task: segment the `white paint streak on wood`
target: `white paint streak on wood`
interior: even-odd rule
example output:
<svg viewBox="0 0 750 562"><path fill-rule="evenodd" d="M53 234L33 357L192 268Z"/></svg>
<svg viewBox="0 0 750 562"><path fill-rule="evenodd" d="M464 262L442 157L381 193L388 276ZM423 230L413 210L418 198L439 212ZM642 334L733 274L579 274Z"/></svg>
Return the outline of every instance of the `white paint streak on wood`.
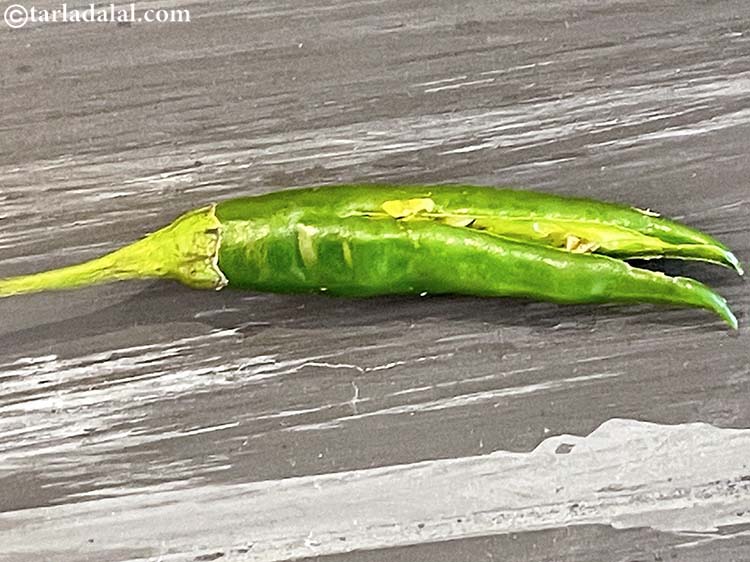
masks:
<svg viewBox="0 0 750 562"><path fill-rule="evenodd" d="M159 487L112 499L97 499L80 503L4 513L0 539L6 559L10 556L36 556L51 548L61 555L96 556L100 560L121 560L124 552L145 552L162 560L189 560L198 553L196 545L224 553L224 560L278 561L291 558L583 524L611 525L618 528L651 527L661 531L710 533L720 526L750 522L750 483L747 453L750 448L750 430L721 429L707 424L662 425L622 419L608 420L587 437L564 435L548 438L530 453L495 452L491 454L236 485L195 486L189 489L161 491ZM152 529L160 528L161 546L153 545ZM248 553L236 551L249 543L253 544ZM200 508L185 509L188 502Z"/></svg>

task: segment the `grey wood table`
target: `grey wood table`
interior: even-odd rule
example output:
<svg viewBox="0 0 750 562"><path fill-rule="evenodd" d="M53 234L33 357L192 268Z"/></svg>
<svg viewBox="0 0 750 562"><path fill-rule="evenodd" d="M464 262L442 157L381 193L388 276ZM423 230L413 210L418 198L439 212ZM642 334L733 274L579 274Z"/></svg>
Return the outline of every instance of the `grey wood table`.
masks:
<svg viewBox="0 0 750 562"><path fill-rule="evenodd" d="M247 560L484 560L575 561L750 560L750 350L747 283L727 270L693 263L667 263L659 268L707 281L726 297L740 318L741 330L734 334L708 313L646 306L560 306L507 299L389 298L366 300L194 291L169 283L130 283L0 300L0 561ZM750 262L750 7L745 0L688 2L558 0L554 2L361 0L173 2L165 7L190 9L190 23L31 23L16 30L0 23L0 277L91 259L166 223L185 210L227 197L301 185L353 182L467 182L587 196L654 209L715 235Z"/></svg>

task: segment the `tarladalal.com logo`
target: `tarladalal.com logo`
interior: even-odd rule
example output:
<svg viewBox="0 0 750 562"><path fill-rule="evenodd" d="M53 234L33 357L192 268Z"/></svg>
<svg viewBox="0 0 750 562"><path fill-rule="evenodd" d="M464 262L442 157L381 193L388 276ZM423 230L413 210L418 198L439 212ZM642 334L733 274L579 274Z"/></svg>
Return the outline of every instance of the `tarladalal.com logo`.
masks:
<svg viewBox="0 0 750 562"><path fill-rule="evenodd" d="M71 8L64 3L58 8L50 9L37 7L32 5L12 4L5 9L3 14L5 23L10 27L16 29L21 28L31 23L114 23L119 24L142 23L190 23L190 13L188 9L149 9L137 12L134 3L123 6L118 6L114 4L104 5L91 3L85 8L79 7Z"/></svg>

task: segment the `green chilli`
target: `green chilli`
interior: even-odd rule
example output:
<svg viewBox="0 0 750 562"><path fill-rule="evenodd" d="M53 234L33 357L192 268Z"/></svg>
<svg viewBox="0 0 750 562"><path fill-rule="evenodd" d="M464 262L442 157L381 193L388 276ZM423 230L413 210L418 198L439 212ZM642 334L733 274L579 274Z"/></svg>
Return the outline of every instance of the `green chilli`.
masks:
<svg viewBox="0 0 750 562"><path fill-rule="evenodd" d="M675 258L707 261L743 272L739 261L726 246L705 234L647 211L598 201L515 190L459 185L435 186L345 185L298 189L229 200L185 214L170 225L126 247L92 261L52 271L0 280L0 297L45 290L70 288L123 279L172 278L192 287L220 289L225 286L278 293L324 292L334 295L361 297L390 294L453 294L523 297L562 303L641 302L710 309L735 329L738 322L722 298L700 282L633 267L625 259Z"/></svg>

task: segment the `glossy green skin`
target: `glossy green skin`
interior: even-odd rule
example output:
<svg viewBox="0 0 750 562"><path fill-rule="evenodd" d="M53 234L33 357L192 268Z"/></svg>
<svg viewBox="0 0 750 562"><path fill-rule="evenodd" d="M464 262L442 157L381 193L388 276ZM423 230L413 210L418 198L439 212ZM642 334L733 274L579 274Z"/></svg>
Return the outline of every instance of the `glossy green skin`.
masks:
<svg viewBox="0 0 750 562"><path fill-rule="evenodd" d="M418 220L374 219L356 215L364 209L376 209L383 201L421 196L405 187L367 188L355 186L286 191L253 198L236 199L216 205L216 215L223 226L218 265L232 287L279 293L324 292L336 295L361 297L388 294L451 293L484 296L518 296L564 303L645 302L700 307L716 312L732 325L737 324L723 299L701 283L685 278L674 278L655 272L634 268L624 262L606 256L579 254L498 236L477 230ZM611 221L642 222L644 228L655 219L626 208L582 200L570 200L531 193L436 185L424 193L437 200L449 199L452 206L471 205L473 209L485 205L498 209L497 195L501 197L505 212L513 212L514 205L528 213L529 201L537 203L537 213L588 213ZM673 236L697 236L685 227L687 232L675 227Z"/></svg>
<svg viewBox="0 0 750 562"><path fill-rule="evenodd" d="M582 199L572 199L537 193L468 186L334 186L277 192L262 196L237 199L191 211L142 239L99 258L50 271L0 279L0 298L39 291L67 289L125 279L172 278L194 288L218 289L229 286L279 293L321 292L349 296L427 293L452 293L486 296L520 296L566 303L611 302L647 302L706 308L716 313L735 330L738 323L723 298L694 280L634 268L615 257L672 257L703 260L733 267L741 274L742 267L732 253L709 236L679 224L631 208Z"/></svg>
<svg viewBox="0 0 750 562"><path fill-rule="evenodd" d="M590 221L596 223L618 225L676 244L687 243L710 244L726 249L720 242L705 234L668 219L648 215L631 207L587 199L560 196L538 192L480 186L454 185L400 185L335 185L280 191L253 197L237 198L220 203L216 210L219 220L243 220L255 217L268 217L278 214L310 211L331 216L343 217L379 209L385 201L426 197L432 198L441 208L453 210L469 210L473 214L482 214L501 217L527 217L532 216Z"/></svg>

